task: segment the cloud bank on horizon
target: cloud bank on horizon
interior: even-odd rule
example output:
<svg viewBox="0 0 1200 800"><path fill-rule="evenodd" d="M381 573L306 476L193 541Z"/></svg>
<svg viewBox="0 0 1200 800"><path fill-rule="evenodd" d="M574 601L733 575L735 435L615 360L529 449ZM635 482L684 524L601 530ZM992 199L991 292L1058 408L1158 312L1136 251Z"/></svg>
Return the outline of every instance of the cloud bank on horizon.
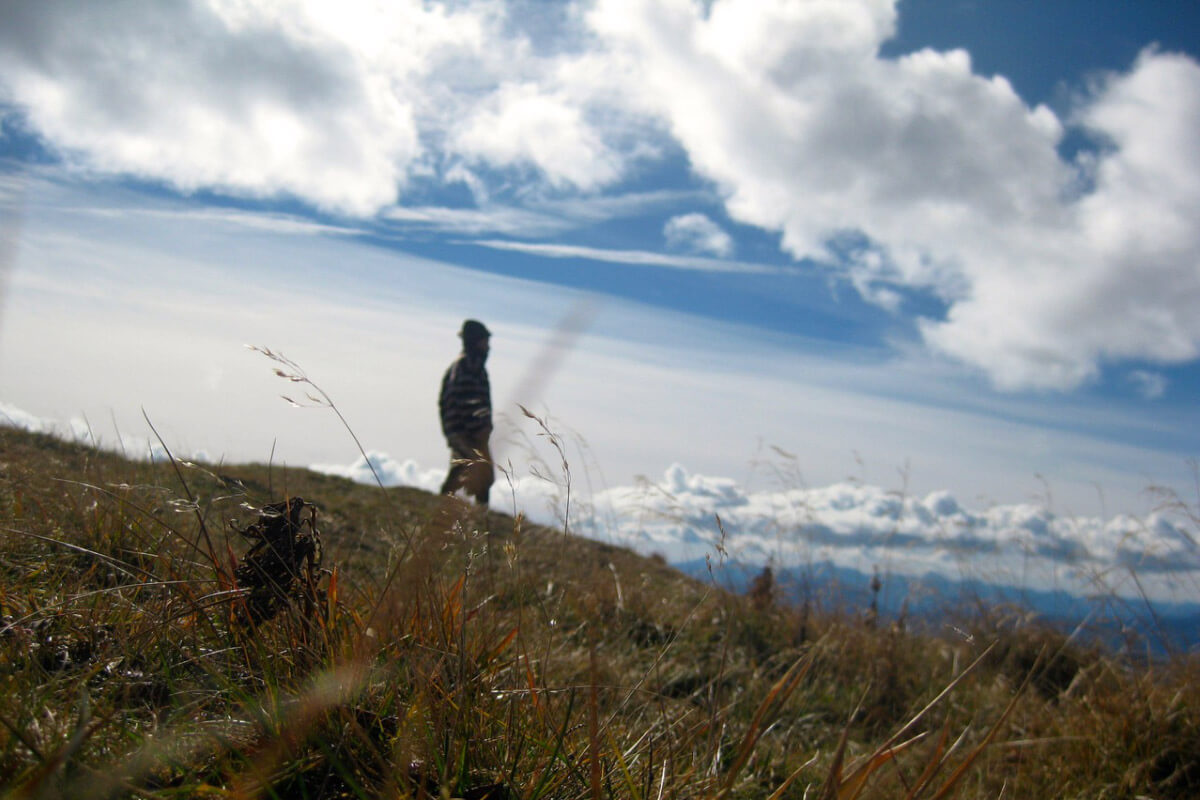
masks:
<svg viewBox="0 0 1200 800"><path fill-rule="evenodd" d="M895 34L903 8L891 0L783 1L598 0L555 7L489 0L368 2L193 0L155 3L49 0L8 5L0 39L0 113L6 128L23 130L79 174L121 176L246 198L290 198L338 217L521 240L560 232L571 216L546 213L547 205L629 192L639 176L680 158L733 223L765 231L795 262L819 266L878 306L901 314L912 297L927 299L914 322L926 348L984 372L1000 389L1071 389L1095 378L1106 363L1134 363L1130 381L1152 398L1165 391L1162 377L1144 367L1190 362L1200 354L1200 136L1200 66L1193 57L1148 46L1125 71L1090 77L1066 113L1024 101L1004 77L976 74L968 52L927 49L887 58L880 50ZM660 232L665 245L701 265L739 256L728 233L708 215L680 213ZM507 242L528 252L560 242ZM468 199L456 204L429 201L448 192ZM604 260L593 248L573 255Z"/></svg>
<svg viewBox="0 0 1200 800"><path fill-rule="evenodd" d="M1109 518L1058 515L1046 503L999 504L983 510L968 510L948 491L935 491L922 497L848 481L816 488L790 484L786 457L771 471L775 487L753 490L732 479L692 473L673 463L659 480L644 480L633 486L605 488L581 499L575 486L569 529L578 534L663 556L676 563L725 555L740 564L797 567L827 562L868 573L877 568L916 578L931 574L952 580L972 578L991 584L1046 591L1059 590L1078 596L1117 594L1136 597L1143 591L1156 600L1193 602L1200 579L1200 553L1194 523L1180 513L1179 498L1164 498L1163 508L1141 519L1122 514ZM313 465L311 469L364 483L415 487L436 493L446 471L421 468L413 459L399 461L384 453L372 452L348 465ZM540 475L502 476L495 492L498 508L511 504L537 522L562 525L565 518L566 483Z"/></svg>

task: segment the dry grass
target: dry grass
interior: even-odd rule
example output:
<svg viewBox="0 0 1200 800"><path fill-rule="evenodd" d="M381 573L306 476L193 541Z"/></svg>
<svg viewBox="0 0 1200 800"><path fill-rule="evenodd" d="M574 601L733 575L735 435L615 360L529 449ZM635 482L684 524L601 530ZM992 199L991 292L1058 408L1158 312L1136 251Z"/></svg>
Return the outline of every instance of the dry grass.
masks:
<svg viewBox="0 0 1200 800"><path fill-rule="evenodd" d="M248 465L220 469L138 462L46 437L0 428L0 785L5 797L265 797L684 798L1193 797L1200 793L1200 705L1196 663L1188 657L1136 664L1081 647L1049 629L979 616L967 637L945 638L863 621L863 613L801 615L761 590L752 598L734 596L626 551L413 490L372 488L309 472ZM305 592L267 616L247 618L236 566L254 543L236 532L258 520L258 509L297 495L316 504L324 561Z"/></svg>

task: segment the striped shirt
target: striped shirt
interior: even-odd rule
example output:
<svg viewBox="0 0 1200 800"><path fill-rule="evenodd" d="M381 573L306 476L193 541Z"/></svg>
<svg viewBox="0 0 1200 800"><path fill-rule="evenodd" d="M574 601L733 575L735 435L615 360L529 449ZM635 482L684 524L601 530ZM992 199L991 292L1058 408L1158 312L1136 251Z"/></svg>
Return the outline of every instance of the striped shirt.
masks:
<svg viewBox="0 0 1200 800"><path fill-rule="evenodd" d="M492 427L492 416L489 379L483 362L462 354L454 361L444 375L439 396L439 404L442 430L446 437L472 433Z"/></svg>

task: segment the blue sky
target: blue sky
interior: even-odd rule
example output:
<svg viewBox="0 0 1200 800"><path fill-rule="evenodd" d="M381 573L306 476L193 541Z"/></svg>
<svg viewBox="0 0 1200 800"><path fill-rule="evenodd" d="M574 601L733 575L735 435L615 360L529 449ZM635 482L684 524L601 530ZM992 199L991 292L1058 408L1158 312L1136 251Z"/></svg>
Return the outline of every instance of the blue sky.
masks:
<svg viewBox="0 0 1200 800"><path fill-rule="evenodd" d="M1069 515L1148 514L1152 483L1192 492L1188 461L1199 453L1200 323L1200 12L1193 3L841 1L349 2L54 2L5 4L0 36L0 189L5 297L0 324L0 401L42 420L84 419L104 439L144 434L143 407L178 447L232 460L265 459L274 447L289 464L349 464L356 455L329 415L283 406L269 366L240 345L267 345L296 359L338 402L369 448L430 470L444 465L432 400L462 317L479 316L496 332L491 372L515 470L527 467L517 402L536 408L588 444L577 452L598 485L621 486L679 463L698 474L754 482L772 445L796 455L797 481L814 488L846 480L916 493L951 491L965 507L1037 502Z"/></svg>

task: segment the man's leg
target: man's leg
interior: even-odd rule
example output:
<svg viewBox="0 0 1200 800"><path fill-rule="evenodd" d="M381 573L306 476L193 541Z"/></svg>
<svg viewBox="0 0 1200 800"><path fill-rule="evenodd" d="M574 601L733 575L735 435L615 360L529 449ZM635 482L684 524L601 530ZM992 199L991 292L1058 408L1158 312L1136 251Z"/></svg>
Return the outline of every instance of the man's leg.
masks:
<svg viewBox="0 0 1200 800"><path fill-rule="evenodd" d="M468 492L475 500L478 505L486 507L489 502L490 489L494 482L494 468L489 446L490 431L484 430L477 433L472 443L474 452L472 461L468 464L467 473L464 477L464 485Z"/></svg>
<svg viewBox="0 0 1200 800"><path fill-rule="evenodd" d="M456 463L456 459L452 457L451 464L446 477L440 489L440 494L445 495L453 495L462 484L461 478L462 468L462 463Z"/></svg>
<svg viewBox="0 0 1200 800"><path fill-rule="evenodd" d="M440 494L447 495L452 495L465 485L468 481L472 462L476 457L471 451L471 445L457 437L448 442L450 450L450 464L448 472L440 490Z"/></svg>

